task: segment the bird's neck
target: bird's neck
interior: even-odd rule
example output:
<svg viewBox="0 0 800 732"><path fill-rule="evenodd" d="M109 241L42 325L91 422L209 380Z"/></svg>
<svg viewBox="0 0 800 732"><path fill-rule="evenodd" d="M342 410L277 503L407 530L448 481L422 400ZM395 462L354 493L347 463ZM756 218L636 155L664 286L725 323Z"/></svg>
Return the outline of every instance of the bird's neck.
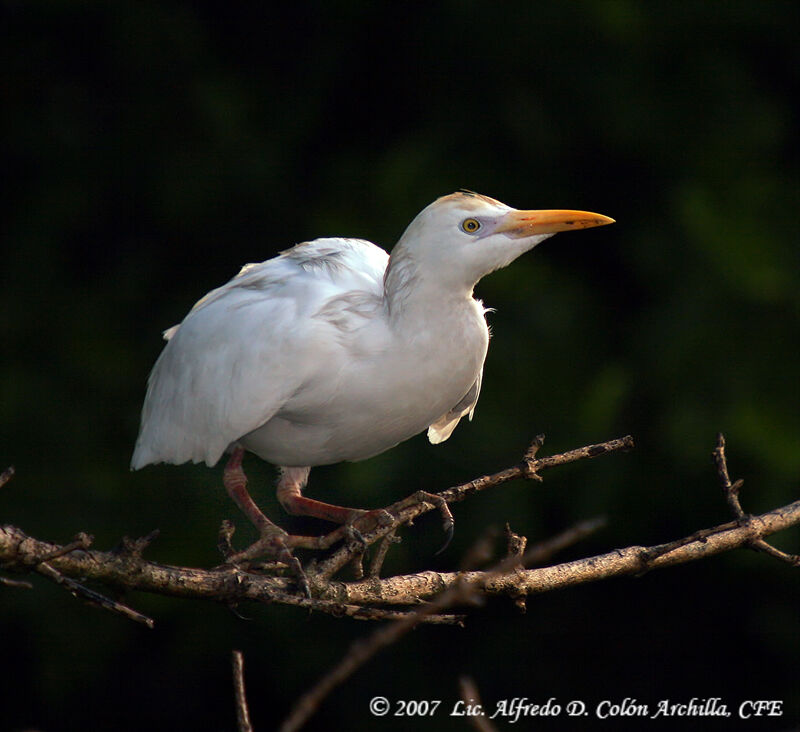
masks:
<svg viewBox="0 0 800 732"><path fill-rule="evenodd" d="M396 325L408 324L417 328L421 322L428 322L442 315L466 308L472 308L473 299L472 294L474 284L465 284L458 282L443 282L441 278L432 276L419 267L411 257L405 256L391 259L384 278L384 294L390 319Z"/></svg>

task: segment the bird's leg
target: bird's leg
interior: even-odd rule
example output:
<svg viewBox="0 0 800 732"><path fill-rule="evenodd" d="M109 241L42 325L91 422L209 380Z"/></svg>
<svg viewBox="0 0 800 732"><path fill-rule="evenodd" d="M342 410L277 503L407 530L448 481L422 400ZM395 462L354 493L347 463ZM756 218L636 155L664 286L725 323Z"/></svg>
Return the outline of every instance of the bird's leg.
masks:
<svg viewBox="0 0 800 732"><path fill-rule="evenodd" d="M312 549L326 549L335 541L337 537L324 537L291 535L266 517L254 501L247 490L247 478L242 466L244 450L241 446L236 446L232 452L223 472L223 482L230 496L259 532L262 538L243 551L229 558L232 562L253 559L268 554L282 561L297 562L291 555L291 549L297 547Z"/></svg>
<svg viewBox="0 0 800 732"><path fill-rule="evenodd" d="M268 519L253 500L247 489L247 479L242 466L242 462L244 454L244 448L237 445L232 452L223 472L223 482L227 491L237 505L258 530L262 537L266 535L280 535L287 536L286 532Z"/></svg>
<svg viewBox="0 0 800 732"><path fill-rule="evenodd" d="M229 494L234 501L256 527L260 534L260 539L242 551L227 557L228 562L235 565L261 556L268 555L286 564L295 576L303 592L307 597L311 596L308 580L300 562L292 553L292 547L303 545L303 540L307 537L293 537L269 520L255 503L247 490L247 479L242 466L244 449L237 445L234 449L225 467L223 474L223 482Z"/></svg>
<svg viewBox="0 0 800 732"><path fill-rule="evenodd" d="M357 523L357 529L368 531L380 525L388 525L392 520L391 515L383 509L367 510L338 506L302 496L302 490L307 484L310 468L282 467L277 487L277 498L286 511L293 515L305 515L352 527Z"/></svg>

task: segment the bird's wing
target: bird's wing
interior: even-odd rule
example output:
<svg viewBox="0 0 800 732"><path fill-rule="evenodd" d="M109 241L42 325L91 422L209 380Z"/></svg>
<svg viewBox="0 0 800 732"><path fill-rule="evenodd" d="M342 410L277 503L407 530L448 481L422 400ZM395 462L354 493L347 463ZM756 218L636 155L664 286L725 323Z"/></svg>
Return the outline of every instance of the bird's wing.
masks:
<svg viewBox="0 0 800 732"><path fill-rule="evenodd" d="M214 465L231 443L264 424L296 393L311 376L338 354L340 333L328 318L316 317L326 304L351 292L379 300L382 295L383 277L389 256L381 249L365 241L348 239L321 239L301 244L268 261L244 266L235 278L200 299L180 325L165 331L167 343L150 374L140 430L131 465L133 470L157 461L179 464L190 460Z"/></svg>
<svg viewBox="0 0 800 732"><path fill-rule="evenodd" d="M476 380L467 393L455 406L429 426L427 434L430 443L437 444L448 439L456 427L461 418L466 414L471 421L480 393L483 370L481 369Z"/></svg>

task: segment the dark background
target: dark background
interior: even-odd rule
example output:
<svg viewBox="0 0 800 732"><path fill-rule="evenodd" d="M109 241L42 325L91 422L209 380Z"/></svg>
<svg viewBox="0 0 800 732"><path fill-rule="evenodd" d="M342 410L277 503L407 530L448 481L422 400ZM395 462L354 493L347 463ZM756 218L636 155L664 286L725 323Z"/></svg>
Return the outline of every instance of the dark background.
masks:
<svg viewBox="0 0 800 732"><path fill-rule="evenodd" d="M1 519L41 538L65 543L80 529L95 534L98 549L161 528L149 557L166 563L214 566L218 522L235 517L241 543L252 537L221 487L221 468L163 466L127 471L148 372L161 348L160 331L179 321L199 296L225 281L245 262L262 260L299 241L323 235L358 235L390 248L413 216L436 197L464 186L521 208L582 208L613 216L616 226L557 237L479 285L494 333L476 417L435 448L421 435L376 459L314 470L309 495L350 505L380 506L420 488L436 490L516 462L535 433L547 433L546 454L631 433L637 450L549 471L544 485L515 482L456 506L457 536L444 555L432 557L442 538L436 518L421 519L389 557L387 571L452 570L486 526L506 523L535 542L585 518L605 513L609 526L564 558L669 540L729 519L710 459L717 431L726 432L732 475L745 478L744 508L760 513L798 498L800 264L797 244L800 6L791 2L590 2L272 3L2 2L2 267L0 271L0 467L14 463L19 474L0 494ZM366 708L369 698L442 699L445 711L458 699L457 676L472 674L488 706L511 697L657 702L721 696L734 713L743 699L783 699L785 716L762 727L789 730L800 721L798 574L785 564L742 550L691 565L531 598L524 616L503 600L473 610L466 630L421 628L371 662L328 699L308 729L408 729L410 720L373 719ZM243 607L244 621L222 606L136 594L125 600L158 621L153 632L84 605L43 580L31 591L0 589L1 727L54 730L235 729L228 658L232 647L245 650L252 717L258 731L272 728L297 698L370 626L280 607ZM284 516L274 497L272 468L251 457L246 463L258 501L286 527L308 526ZM727 729L729 720L671 720L669 729ZM465 730L468 724L440 713L420 729ZM798 552L797 531L775 538L776 546ZM562 719L535 721L548 729L569 728Z"/></svg>

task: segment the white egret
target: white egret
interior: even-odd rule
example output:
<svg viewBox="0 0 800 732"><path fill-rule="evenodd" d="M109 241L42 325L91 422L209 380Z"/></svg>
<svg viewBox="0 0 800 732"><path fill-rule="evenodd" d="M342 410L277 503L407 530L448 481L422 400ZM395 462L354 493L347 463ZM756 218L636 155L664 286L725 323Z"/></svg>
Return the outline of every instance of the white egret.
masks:
<svg viewBox="0 0 800 732"><path fill-rule="evenodd" d="M473 288L482 277L508 264L556 232L604 225L614 221L596 213L565 210L516 210L489 197L465 191L439 198L415 217L389 255L383 249L359 239L325 238L302 243L265 262L246 265L231 281L201 298L181 323L163 333L168 341L151 372L131 468L137 469L151 463L203 462L212 467L226 451L232 453L224 472L224 483L231 496L262 534L262 548L304 545L301 537L291 537L266 518L248 494L241 459L246 450L281 468L276 495L288 513L309 515L346 525L355 523L365 512L324 503L302 496L312 466L367 459L425 430L431 443L446 441L464 415L472 416L478 398L489 336L482 303L473 297Z"/></svg>

